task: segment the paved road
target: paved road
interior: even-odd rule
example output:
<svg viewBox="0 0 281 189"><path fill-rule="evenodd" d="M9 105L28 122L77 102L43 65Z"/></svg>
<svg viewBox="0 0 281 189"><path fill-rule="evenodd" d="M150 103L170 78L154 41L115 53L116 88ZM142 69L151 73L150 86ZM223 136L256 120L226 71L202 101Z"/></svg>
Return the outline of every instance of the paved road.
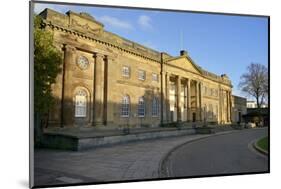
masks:
<svg viewBox="0 0 281 189"><path fill-rule="evenodd" d="M165 168L169 176L176 177L196 176L205 175L230 174L238 173L261 172L268 171L268 158L265 156L257 153L250 144L254 140L267 135L267 128L265 129L257 129L245 130L224 135L219 135L215 137L210 137L183 145L178 148L174 149L166 159L165 164Z"/></svg>
<svg viewBox="0 0 281 189"><path fill-rule="evenodd" d="M211 138L222 137L221 134L230 133L240 133L242 131L226 131L213 135L190 135L178 137L173 137L141 141L115 145L114 146L104 147L78 152L55 150L40 149L35 150L34 158L35 166L35 185L46 185L69 184L85 182L104 182L126 180L138 180L158 178L163 177L159 170L163 159L175 148L178 146L194 140L211 136L213 137ZM201 157L205 161L209 158L205 155ZM227 149L227 146L223 147L225 143L222 143L222 147ZM240 154L237 153L236 156Z"/></svg>
<svg viewBox="0 0 281 189"><path fill-rule="evenodd" d="M34 158L35 166L35 185L46 185L68 184L84 182L104 182L126 180L138 180L160 178L158 173L161 161L169 152L177 146L192 140L204 137L208 137L208 135L186 135L188 136L173 137L133 142L106 147L103 147L79 152L45 149L35 150Z"/></svg>

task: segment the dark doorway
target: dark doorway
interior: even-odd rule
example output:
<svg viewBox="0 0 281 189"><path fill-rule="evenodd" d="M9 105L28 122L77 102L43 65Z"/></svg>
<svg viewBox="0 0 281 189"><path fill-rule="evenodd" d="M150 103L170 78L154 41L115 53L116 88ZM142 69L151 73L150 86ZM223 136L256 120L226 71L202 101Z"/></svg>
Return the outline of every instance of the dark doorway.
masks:
<svg viewBox="0 0 281 189"><path fill-rule="evenodd" d="M238 112L238 121L240 124L241 120L241 112Z"/></svg>
<svg viewBox="0 0 281 189"><path fill-rule="evenodd" d="M196 120L196 113L192 113L192 121L195 122Z"/></svg>

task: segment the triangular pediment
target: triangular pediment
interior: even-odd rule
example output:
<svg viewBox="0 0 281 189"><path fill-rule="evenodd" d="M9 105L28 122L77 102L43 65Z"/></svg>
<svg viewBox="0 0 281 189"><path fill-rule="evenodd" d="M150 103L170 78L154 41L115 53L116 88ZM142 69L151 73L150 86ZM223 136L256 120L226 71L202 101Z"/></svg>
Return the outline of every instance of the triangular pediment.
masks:
<svg viewBox="0 0 281 189"><path fill-rule="evenodd" d="M187 70L193 72L193 73L202 74L200 67L195 64L192 60L192 59L186 56L179 56L181 57L177 57L169 60L166 62L172 65L180 68L181 69Z"/></svg>

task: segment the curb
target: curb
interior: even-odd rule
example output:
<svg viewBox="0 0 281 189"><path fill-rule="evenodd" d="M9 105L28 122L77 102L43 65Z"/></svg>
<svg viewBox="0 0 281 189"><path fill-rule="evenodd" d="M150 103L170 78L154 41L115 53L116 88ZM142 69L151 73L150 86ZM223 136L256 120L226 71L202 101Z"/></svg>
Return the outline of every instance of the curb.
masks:
<svg viewBox="0 0 281 189"><path fill-rule="evenodd" d="M268 151L265 150L259 147L257 144L258 141L264 137L260 138L253 142L252 144L255 150L256 150L260 153L265 154L263 155L268 155Z"/></svg>

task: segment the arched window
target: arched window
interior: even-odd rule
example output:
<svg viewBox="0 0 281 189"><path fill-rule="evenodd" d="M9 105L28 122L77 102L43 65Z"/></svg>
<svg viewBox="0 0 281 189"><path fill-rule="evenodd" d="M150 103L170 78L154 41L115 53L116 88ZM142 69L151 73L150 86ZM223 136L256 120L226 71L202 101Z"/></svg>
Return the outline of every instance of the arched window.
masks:
<svg viewBox="0 0 281 189"><path fill-rule="evenodd" d="M75 117L86 117L86 112L87 114L86 109L87 99L87 95L85 91L84 90L80 90L76 93L75 98Z"/></svg>
<svg viewBox="0 0 281 189"><path fill-rule="evenodd" d="M123 96L122 100L121 109L121 117L129 117L130 107L129 109L130 105L130 99L128 95L124 96Z"/></svg>
<svg viewBox="0 0 281 189"><path fill-rule="evenodd" d="M152 101L152 116L158 116L159 114L159 102L157 98L155 96Z"/></svg>
<svg viewBox="0 0 281 189"><path fill-rule="evenodd" d="M138 116L140 117L144 117L145 115L145 104L144 97L140 97L139 99L138 106Z"/></svg>

